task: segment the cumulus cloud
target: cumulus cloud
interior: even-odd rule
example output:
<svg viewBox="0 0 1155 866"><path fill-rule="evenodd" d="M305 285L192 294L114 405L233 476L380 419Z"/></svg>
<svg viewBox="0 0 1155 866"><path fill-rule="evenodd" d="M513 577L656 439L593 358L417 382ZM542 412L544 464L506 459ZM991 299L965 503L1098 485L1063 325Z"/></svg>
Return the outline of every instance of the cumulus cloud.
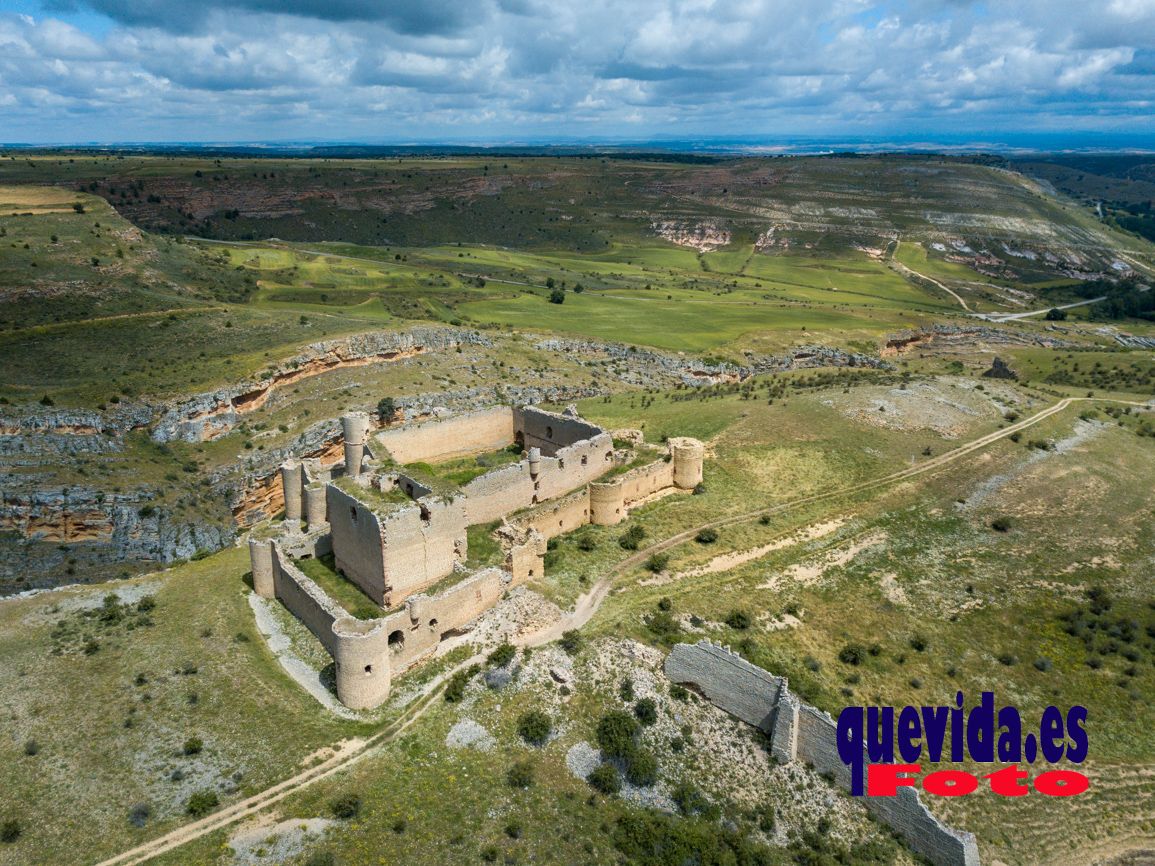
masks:
<svg viewBox="0 0 1155 866"><path fill-rule="evenodd" d="M908 129L973 132L1064 128L1108 129L1121 124L1152 134L1149 108L1155 92L1155 0L971 2L967 0L535 0L198 0L45 0L36 14L0 14L0 115L9 140L381 139L676 135L899 134Z"/></svg>

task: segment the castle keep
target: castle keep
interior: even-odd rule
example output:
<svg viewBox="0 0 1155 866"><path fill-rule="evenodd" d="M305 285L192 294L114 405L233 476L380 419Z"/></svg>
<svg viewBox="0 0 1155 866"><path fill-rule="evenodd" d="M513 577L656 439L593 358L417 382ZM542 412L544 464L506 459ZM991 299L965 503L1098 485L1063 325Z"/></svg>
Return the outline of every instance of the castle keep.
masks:
<svg viewBox="0 0 1155 866"><path fill-rule="evenodd" d="M285 506L284 520L252 534L249 543L254 589L261 597L279 599L320 641L335 661L337 697L354 710L375 707L389 696L392 677L434 652L442 639L468 630L477 617L497 603L507 590L542 575L548 539L588 524L611 525L624 521L628 507L662 491L690 491L702 481L703 445L688 437L669 440L666 453L645 464L639 436L633 448L616 448L611 434L579 417L574 409L558 414L534 407L499 407L376 431L366 413L352 413L342 418L344 460L328 467L316 459L285 462L280 470ZM301 560L323 559L381 609L381 615L366 619L354 616L301 569ZM469 568L469 529L499 523L500 564ZM503 463L456 484L430 465L477 457L475 464Z"/></svg>

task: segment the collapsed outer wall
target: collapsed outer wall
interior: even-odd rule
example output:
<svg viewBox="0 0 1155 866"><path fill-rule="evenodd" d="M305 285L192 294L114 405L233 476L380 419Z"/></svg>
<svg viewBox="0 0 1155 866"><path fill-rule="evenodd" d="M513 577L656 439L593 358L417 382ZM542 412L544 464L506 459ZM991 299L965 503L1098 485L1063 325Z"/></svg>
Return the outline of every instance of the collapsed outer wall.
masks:
<svg viewBox="0 0 1155 866"><path fill-rule="evenodd" d="M830 774L847 790L850 786L850 771L838 755L835 721L827 714L800 701L789 691L787 681L753 665L727 649L703 640L696 645L676 644L665 662L665 673L672 681L696 686L710 702L749 724L755 725L770 736L772 754L780 760L796 759L813 764L817 771ZM913 788L901 788L897 797L862 797L863 806L898 832L913 850L938 866L979 866L979 855L973 834L952 830L931 814Z"/></svg>
<svg viewBox="0 0 1155 866"><path fill-rule="evenodd" d="M489 409L457 415L444 420L432 420L377 433L375 441L385 448L394 460L403 464L420 461L433 462L498 450L514 442L514 411L505 405Z"/></svg>

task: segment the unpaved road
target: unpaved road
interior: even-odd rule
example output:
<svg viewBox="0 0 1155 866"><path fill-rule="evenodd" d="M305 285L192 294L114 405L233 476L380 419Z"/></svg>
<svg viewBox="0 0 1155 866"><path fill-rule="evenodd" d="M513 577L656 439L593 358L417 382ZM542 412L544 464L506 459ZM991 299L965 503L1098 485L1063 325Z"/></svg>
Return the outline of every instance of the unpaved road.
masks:
<svg viewBox="0 0 1155 866"><path fill-rule="evenodd" d="M514 641L523 646L538 646L557 640L564 631L580 628L590 620L608 596L616 578L642 563L651 555L690 540L702 529L723 527L748 521L769 513L778 513L801 505L832 499L887 486L938 470L1014 432L1023 430L1060 412L1077 402L1110 402L1141 406L1150 404L1104 398L1071 397L1064 399L1026 419L1007 426L917 465L888 475L724 518L694 527L638 551L620 563L578 599L574 610L555 623ZM440 692L440 686L456 671L483 659L478 655L437 676L426 688L425 694L417 700L398 718L368 739L345 741L333 746L334 754L323 762L244 800L102 862L97 866L135 866L267 809L294 793L353 765L395 739L429 708Z"/></svg>
<svg viewBox="0 0 1155 866"><path fill-rule="evenodd" d="M1074 303L1024 312L1003 314L1005 313L973 314L978 318L998 323L1027 318L1048 313L1051 309L1066 310L1093 304L1105 300L1107 296L1101 296L1095 298Z"/></svg>
<svg viewBox="0 0 1155 866"><path fill-rule="evenodd" d="M973 312L966 302L961 296L940 282L928 276L915 271L897 260L892 258L888 263L889 266L901 275L909 278L913 276L926 281L936 286L953 297L961 306L966 312Z"/></svg>

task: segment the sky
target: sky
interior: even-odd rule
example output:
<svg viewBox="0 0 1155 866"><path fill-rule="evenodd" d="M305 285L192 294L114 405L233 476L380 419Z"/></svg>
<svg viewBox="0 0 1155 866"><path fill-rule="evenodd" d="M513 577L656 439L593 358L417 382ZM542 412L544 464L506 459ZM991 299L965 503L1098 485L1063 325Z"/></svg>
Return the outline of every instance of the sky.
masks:
<svg viewBox="0 0 1155 866"><path fill-rule="evenodd" d="M587 140L722 139L736 137L770 146L791 138L982 142L1091 140L1103 143L1155 142L1155 0L881 0L268 0L0 0L0 141L9 143L314 141L503 143Z"/></svg>

